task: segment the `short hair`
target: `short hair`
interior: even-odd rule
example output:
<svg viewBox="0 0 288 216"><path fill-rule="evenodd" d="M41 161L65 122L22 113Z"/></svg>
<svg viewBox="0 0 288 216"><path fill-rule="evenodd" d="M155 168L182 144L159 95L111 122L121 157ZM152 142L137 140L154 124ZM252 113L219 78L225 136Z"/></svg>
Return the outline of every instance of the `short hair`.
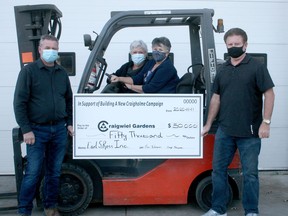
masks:
<svg viewBox="0 0 288 216"><path fill-rule="evenodd" d="M248 37L245 31L240 28L232 28L226 32L224 36L224 42L226 43L227 38L230 36L236 35L241 36L245 44L248 40Z"/></svg>
<svg viewBox="0 0 288 216"><path fill-rule="evenodd" d="M41 44L42 44L44 40L49 40L57 42L58 45L59 43L59 42L57 38L53 35L45 34L46 35L42 35L40 39L39 46L41 46Z"/></svg>
<svg viewBox="0 0 288 216"><path fill-rule="evenodd" d="M159 38L154 38L152 42L152 47L156 45L158 45L162 44L167 47L167 48L169 52L171 48L171 44L169 39L165 37L157 37Z"/></svg>
<svg viewBox="0 0 288 216"><path fill-rule="evenodd" d="M148 50L147 46L145 42L141 40L137 40L133 41L130 45L130 53L131 53L133 49L138 48L144 49L143 50L145 53L146 56L148 52Z"/></svg>

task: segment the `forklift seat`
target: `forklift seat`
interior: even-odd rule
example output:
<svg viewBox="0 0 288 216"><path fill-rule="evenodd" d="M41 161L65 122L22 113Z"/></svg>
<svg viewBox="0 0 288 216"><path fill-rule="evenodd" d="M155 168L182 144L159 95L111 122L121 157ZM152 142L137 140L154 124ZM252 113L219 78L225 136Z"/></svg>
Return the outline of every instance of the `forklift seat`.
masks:
<svg viewBox="0 0 288 216"><path fill-rule="evenodd" d="M194 84L195 76L194 74L190 72L186 72L180 79L178 84L176 88L176 93L180 93L184 94L193 93L193 88Z"/></svg>
<svg viewBox="0 0 288 216"><path fill-rule="evenodd" d="M188 67L187 72L181 77L179 82L176 88L176 93L188 94L189 93L204 93L205 91L205 86L204 82L205 82L202 78L204 70L204 68L203 64L199 63L195 64L194 64Z"/></svg>

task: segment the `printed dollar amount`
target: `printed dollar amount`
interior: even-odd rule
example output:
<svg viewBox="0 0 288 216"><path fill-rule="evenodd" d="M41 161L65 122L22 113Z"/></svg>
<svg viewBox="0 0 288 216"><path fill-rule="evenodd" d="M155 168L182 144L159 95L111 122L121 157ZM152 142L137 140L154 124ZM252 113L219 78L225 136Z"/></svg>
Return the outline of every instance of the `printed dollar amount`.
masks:
<svg viewBox="0 0 288 216"><path fill-rule="evenodd" d="M168 123L168 128L177 129L177 128L181 129L179 128L184 129L182 128L186 129L185 128L189 129L194 128L198 128L198 124L194 123Z"/></svg>

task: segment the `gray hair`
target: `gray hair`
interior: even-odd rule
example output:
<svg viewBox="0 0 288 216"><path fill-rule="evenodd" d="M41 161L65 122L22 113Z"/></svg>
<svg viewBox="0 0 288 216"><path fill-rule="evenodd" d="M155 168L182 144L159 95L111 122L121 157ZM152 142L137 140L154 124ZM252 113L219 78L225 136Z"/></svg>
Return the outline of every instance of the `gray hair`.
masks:
<svg viewBox="0 0 288 216"><path fill-rule="evenodd" d="M141 48L144 52L146 56L148 52L148 50L147 46L145 42L141 40L137 40L133 41L130 45L130 53L131 53L133 49L137 48Z"/></svg>
<svg viewBox="0 0 288 216"><path fill-rule="evenodd" d="M165 37L157 37L159 38L154 38L152 42L152 47L156 46L154 45L159 45L161 44L167 47L168 51L170 52L171 47L171 43L169 39Z"/></svg>
<svg viewBox="0 0 288 216"><path fill-rule="evenodd" d="M58 45L59 43L58 39L54 36L53 35L45 34L46 35L42 35L39 43L39 46L41 46L44 40L48 40L57 42Z"/></svg>

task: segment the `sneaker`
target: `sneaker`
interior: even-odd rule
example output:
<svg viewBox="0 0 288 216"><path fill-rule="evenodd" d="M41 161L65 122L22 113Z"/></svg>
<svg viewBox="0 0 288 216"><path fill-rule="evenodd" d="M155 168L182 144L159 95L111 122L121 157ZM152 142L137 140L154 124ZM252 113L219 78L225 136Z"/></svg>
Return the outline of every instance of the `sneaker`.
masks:
<svg viewBox="0 0 288 216"><path fill-rule="evenodd" d="M211 209L208 211L208 212L201 216L227 216L227 213L223 214L220 214L215 211Z"/></svg>
<svg viewBox="0 0 288 216"><path fill-rule="evenodd" d="M19 216L30 216L30 214L19 214Z"/></svg>
<svg viewBox="0 0 288 216"><path fill-rule="evenodd" d="M44 209L44 212L46 216L61 216L57 208L51 208L47 209Z"/></svg>
<svg viewBox="0 0 288 216"><path fill-rule="evenodd" d="M250 213L246 214L246 216L258 216L258 214L256 213Z"/></svg>

